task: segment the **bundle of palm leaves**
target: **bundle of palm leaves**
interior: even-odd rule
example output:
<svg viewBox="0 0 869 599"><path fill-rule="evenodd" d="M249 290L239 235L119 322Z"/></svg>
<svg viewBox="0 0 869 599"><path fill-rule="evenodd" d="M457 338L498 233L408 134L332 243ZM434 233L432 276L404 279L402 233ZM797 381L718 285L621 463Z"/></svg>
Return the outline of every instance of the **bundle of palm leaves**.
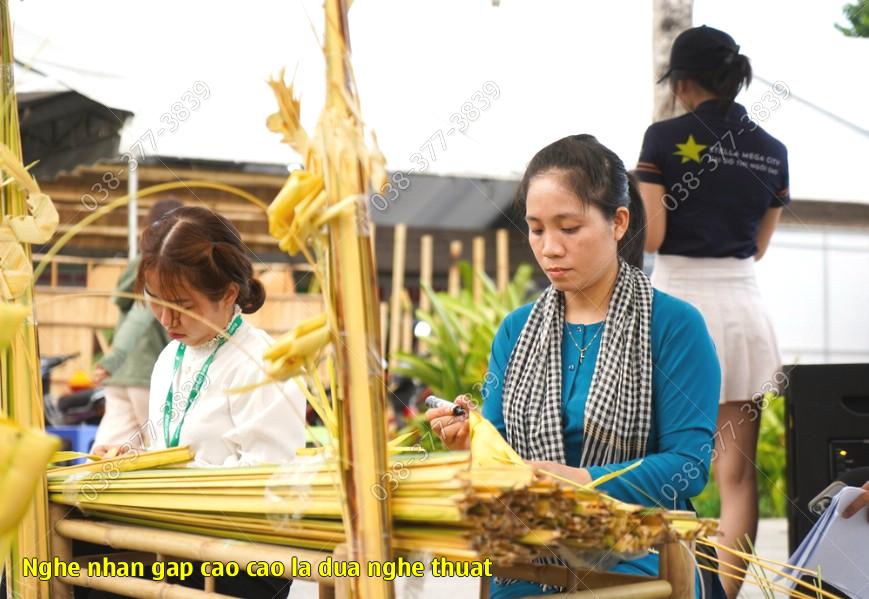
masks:
<svg viewBox="0 0 869 599"><path fill-rule="evenodd" d="M655 545L674 540L692 539L714 533L716 521L696 518L694 514L646 508L614 500L591 486L564 484L522 462L491 424L473 414L472 451L425 454L406 447L391 457L389 476L367 491L379 498L389 498L394 530L394 550L398 552L428 551L453 559L469 560L488 557L500 564L522 562L553 553L567 557L595 553L624 557L642 553ZM50 470L48 476L51 501L79 507L84 513L113 520L175 530L329 551L345 541L341 502L339 464L330 448L287 464L241 468L192 468L184 465L192 456L185 448L164 451L127 454L102 461Z"/></svg>

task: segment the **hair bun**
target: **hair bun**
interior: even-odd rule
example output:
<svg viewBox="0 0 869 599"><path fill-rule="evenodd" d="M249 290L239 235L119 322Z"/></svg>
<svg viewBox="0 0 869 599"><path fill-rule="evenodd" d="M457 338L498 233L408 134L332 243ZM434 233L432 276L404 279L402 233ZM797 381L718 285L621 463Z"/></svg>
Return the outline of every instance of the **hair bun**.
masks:
<svg viewBox="0 0 869 599"><path fill-rule="evenodd" d="M260 280L256 278L250 278L247 289L240 292L237 302L241 308L242 312L248 314L253 313L259 310L265 302L266 296L265 288Z"/></svg>

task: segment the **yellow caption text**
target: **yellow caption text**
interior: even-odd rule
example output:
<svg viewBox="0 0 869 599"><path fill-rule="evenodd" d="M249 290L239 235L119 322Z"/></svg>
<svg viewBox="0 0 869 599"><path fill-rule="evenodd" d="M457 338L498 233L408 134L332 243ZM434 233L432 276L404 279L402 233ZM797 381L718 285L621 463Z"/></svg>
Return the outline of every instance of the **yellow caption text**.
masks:
<svg viewBox="0 0 869 599"><path fill-rule="evenodd" d="M271 576L276 577L307 578L315 572L321 577L360 577L364 572L358 561L335 561L330 556L316 564L293 557L285 562L252 561L245 563L208 561L204 562L168 561L143 562L139 561L115 561L107 557L82 564L76 561L66 562L56 557L49 561L41 561L36 558L26 558L21 561L24 577L35 577L45 581L55 577L77 578L83 575L90 577L129 577L150 578L157 581L171 579L182 581L194 575L222 577L245 575L253 577ZM480 562L451 561L441 557L433 559L429 564L433 577L471 577L492 576L490 558ZM423 577L426 571L426 563L421 561L409 561L400 556L395 561L383 562L367 562L367 576L392 580L398 577Z"/></svg>

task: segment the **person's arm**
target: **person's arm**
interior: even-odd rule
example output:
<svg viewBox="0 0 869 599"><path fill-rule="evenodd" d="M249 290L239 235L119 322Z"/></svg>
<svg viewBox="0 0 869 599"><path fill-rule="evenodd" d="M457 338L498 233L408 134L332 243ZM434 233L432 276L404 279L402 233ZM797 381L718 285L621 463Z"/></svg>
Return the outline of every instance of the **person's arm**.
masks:
<svg viewBox="0 0 869 599"><path fill-rule="evenodd" d="M666 223L667 211L664 203L665 187L659 184L648 183L640 181L639 188L646 214L646 230L645 251L649 253L656 253L664 241L666 231Z"/></svg>
<svg viewBox="0 0 869 599"><path fill-rule="evenodd" d="M650 126L645 133L639 159L635 171L635 175L639 182L639 191L642 198L647 220L646 232L645 251L651 253L657 252L664 240L666 232L666 220L667 212L663 199L666 192L663 174L663 161L654 128Z"/></svg>
<svg viewBox="0 0 869 599"><path fill-rule="evenodd" d="M653 428L650 435L657 438L657 453L646 455L639 467L600 486L610 495L629 502L673 508L701 492L708 480L710 461L714 446L713 434L716 424L720 386L720 368L714 346L702 317L695 308L683 303L678 313L670 316L653 371ZM589 468L592 480L630 465L633 461Z"/></svg>
<svg viewBox="0 0 869 599"><path fill-rule="evenodd" d="M756 261L760 260L765 254L768 248L771 238L781 216L782 207L771 207L766 212L759 226L757 238L757 251L754 257Z"/></svg>
<svg viewBox="0 0 869 599"><path fill-rule="evenodd" d="M127 358L135 345L147 332L148 328L152 325L154 317L151 310L142 305L134 305L115 331L110 349L100 361L98 365L104 369L110 374L115 372Z"/></svg>
<svg viewBox="0 0 869 599"><path fill-rule="evenodd" d="M771 196L768 210L764 215L759 226L756 241L757 251L754 257L756 261L761 259L767 251L771 238L780 218L783 207L790 203L789 182L789 167L786 148L782 145L781 149L782 155L779 177L775 190Z"/></svg>

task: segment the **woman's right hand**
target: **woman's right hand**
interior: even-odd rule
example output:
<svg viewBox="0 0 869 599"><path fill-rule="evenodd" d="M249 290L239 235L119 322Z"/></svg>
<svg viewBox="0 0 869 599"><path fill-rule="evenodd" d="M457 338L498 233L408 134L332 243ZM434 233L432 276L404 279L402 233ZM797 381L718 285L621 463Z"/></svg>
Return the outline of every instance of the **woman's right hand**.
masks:
<svg viewBox="0 0 869 599"><path fill-rule="evenodd" d="M104 459L109 459L121 455L130 451L130 444L125 444L123 445L96 445L91 448L90 453Z"/></svg>
<svg viewBox="0 0 869 599"><path fill-rule="evenodd" d="M434 408L427 410L425 414L433 430L450 450L465 450L470 448L469 427L468 413L473 409L469 396L463 395L455 398L455 404L464 408L466 413L460 416L453 416L451 407Z"/></svg>

